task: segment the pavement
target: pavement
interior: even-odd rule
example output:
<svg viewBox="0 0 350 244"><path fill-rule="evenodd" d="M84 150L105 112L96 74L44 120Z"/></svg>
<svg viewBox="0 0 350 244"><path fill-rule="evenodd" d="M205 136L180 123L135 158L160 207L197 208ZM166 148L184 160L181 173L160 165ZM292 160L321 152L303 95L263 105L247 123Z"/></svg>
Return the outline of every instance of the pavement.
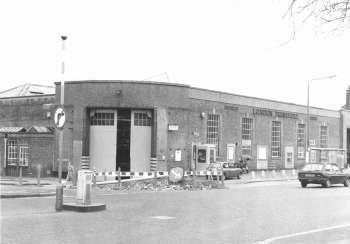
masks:
<svg viewBox="0 0 350 244"><path fill-rule="evenodd" d="M39 197L54 196L56 193L56 188L59 184L57 178L44 178L40 179L40 186L36 178L23 177L21 184L18 178L16 177L0 176L0 198L12 198L35 197ZM252 171L247 174L241 175L241 179L235 179L225 180L225 188L229 188L233 187L238 184L247 184L260 182L279 181L285 181L296 180L297 174L295 170L281 170L277 171ZM65 182L63 179L63 185Z"/></svg>

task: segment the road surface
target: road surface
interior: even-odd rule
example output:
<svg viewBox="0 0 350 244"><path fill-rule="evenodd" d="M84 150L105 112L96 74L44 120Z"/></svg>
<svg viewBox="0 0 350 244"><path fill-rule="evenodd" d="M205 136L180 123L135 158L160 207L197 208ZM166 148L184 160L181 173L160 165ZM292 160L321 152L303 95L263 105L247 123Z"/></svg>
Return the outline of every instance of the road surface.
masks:
<svg viewBox="0 0 350 244"><path fill-rule="evenodd" d="M262 183L232 185L227 189L194 191L150 192L129 193L97 192L92 201L106 203L108 209L102 212L84 213L66 211L58 212L54 211L55 197L1 199L1 243L139 243L350 243L350 195L350 189L342 186L335 186L328 189L316 187L301 188L297 181L284 182ZM75 198L66 193L65 202L73 202Z"/></svg>

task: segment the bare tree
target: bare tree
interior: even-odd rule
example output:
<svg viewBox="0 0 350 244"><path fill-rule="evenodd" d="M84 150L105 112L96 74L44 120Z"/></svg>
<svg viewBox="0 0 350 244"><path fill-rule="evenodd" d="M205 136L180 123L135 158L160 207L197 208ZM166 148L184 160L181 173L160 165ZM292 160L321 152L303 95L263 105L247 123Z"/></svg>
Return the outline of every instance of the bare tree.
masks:
<svg viewBox="0 0 350 244"><path fill-rule="evenodd" d="M302 22L311 21L311 19L320 25L320 26L330 28L329 30L333 31L343 29L350 28L350 18L349 14L350 4L350 0L290 0L287 13L295 20L297 18Z"/></svg>

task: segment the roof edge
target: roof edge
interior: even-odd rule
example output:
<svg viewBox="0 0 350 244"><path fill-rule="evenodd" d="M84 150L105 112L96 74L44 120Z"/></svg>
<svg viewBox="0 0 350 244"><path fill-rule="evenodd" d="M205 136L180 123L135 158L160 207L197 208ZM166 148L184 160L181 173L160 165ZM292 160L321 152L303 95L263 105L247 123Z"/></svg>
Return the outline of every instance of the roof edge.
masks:
<svg viewBox="0 0 350 244"><path fill-rule="evenodd" d="M158 81L155 81L137 80L77 80L75 81L65 81L65 84L70 84L89 83L126 83L143 84L156 85L175 86L182 87L186 87L188 88L192 86L178 83L156 82ZM54 82L55 85L59 85L62 83L60 82Z"/></svg>
<svg viewBox="0 0 350 244"><path fill-rule="evenodd" d="M243 95L232 93L220 91L207 89L203 88L195 87L189 87L192 89L201 90L205 91L212 92L229 95L237 96L246 98L262 100L272 102L282 103L283 104L296 106L307 107L307 105L293 103L276 100L269 99L265 98L255 97L251 96ZM324 108L310 106L310 108L324 110L334 112L338 112L341 110L336 110Z"/></svg>

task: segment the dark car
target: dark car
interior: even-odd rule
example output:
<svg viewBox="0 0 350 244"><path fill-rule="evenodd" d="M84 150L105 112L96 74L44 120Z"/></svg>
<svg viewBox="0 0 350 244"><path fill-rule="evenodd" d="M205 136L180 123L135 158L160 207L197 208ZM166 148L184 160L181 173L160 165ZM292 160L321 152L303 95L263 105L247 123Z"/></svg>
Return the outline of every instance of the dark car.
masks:
<svg viewBox="0 0 350 244"><path fill-rule="evenodd" d="M350 183L350 173L340 170L338 166L334 164L328 164L312 163L306 165L299 171L298 175L298 179L300 182L302 187L306 187L309 183L314 184L320 184L324 187L329 187L333 184L342 184L346 187L349 187Z"/></svg>
<svg viewBox="0 0 350 244"><path fill-rule="evenodd" d="M240 175L242 174L242 169L237 167L236 166L234 163L228 163L226 162L222 164L223 172L224 175L226 179L235 178L240 179Z"/></svg>

